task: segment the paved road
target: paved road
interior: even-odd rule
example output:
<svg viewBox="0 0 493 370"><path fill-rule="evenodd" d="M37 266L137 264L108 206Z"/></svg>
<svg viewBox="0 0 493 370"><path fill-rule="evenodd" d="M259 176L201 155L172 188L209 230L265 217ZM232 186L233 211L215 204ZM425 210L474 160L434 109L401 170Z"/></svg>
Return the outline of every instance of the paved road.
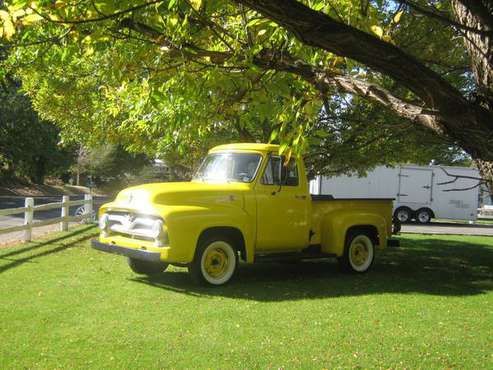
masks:
<svg viewBox="0 0 493 370"><path fill-rule="evenodd" d="M401 232L406 233L429 234L439 234L462 235L493 236L493 225L469 224L445 223L433 222L427 225L409 224L402 225Z"/></svg>
<svg viewBox="0 0 493 370"><path fill-rule="evenodd" d="M23 197L0 196L0 209L4 209L22 207L24 206L25 198ZM5 216L0 216L0 228L4 228L13 226L22 225L24 221L24 215L22 212L21 214ZM40 221L61 216L61 208L49 210L34 212L34 221ZM21 240L24 232L16 232L14 233L0 235L0 244L12 243L17 240ZM34 206L38 205L62 201L62 196L50 196L48 197L34 197ZM33 229L34 236L38 236L50 232L58 230L59 224L55 224ZM96 213L100 206L100 205L107 201L107 197L94 197L94 208ZM69 214L74 215L79 206L75 206L69 208ZM81 200L85 197L82 195L72 196L71 195L70 200Z"/></svg>

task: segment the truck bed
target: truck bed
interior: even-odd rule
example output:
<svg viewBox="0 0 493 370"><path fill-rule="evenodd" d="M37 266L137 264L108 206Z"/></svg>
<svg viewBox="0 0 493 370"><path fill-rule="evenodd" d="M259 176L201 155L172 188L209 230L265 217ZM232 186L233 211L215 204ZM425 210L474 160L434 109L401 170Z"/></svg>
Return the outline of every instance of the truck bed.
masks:
<svg viewBox="0 0 493 370"><path fill-rule="evenodd" d="M312 244L322 244L322 253L335 253L340 256L340 249L344 244L344 239L346 234L345 225L366 225L368 221L373 225L378 228L378 233L382 242L381 247L386 246L386 240L392 235L392 210L393 198L335 198L330 195L311 195L312 202L311 213L312 236L310 240ZM342 240L335 240L342 236Z"/></svg>

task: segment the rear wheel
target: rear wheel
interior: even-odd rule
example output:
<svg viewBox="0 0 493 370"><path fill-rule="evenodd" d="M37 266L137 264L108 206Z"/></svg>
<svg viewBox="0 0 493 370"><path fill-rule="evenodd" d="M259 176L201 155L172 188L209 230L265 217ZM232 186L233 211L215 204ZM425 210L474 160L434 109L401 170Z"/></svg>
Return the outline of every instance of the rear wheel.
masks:
<svg viewBox="0 0 493 370"><path fill-rule="evenodd" d="M140 260L131 258L128 258L128 264L132 271L138 274L148 275L152 275L157 274L164 272L167 268L168 264L163 262L161 263L157 263Z"/></svg>
<svg viewBox="0 0 493 370"><path fill-rule="evenodd" d="M200 284L208 284L218 286L228 283L233 277L238 265L238 255L233 242L227 237L218 235L210 237L200 241L193 261L189 266L189 272L193 280Z"/></svg>
<svg viewBox="0 0 493 370"><path fill-rule="evenodd" d="M410 208L406 207L400 207L396 209L394 213L394 218L398 220L401 223L407 223L411 221L412 215L412 211Z"/></svg>
<svg viewBox="0 0 493 370"><path fill-rule="evenodd" d="M426 224L430 223L432 218L432 214L430 210L426 208L420 208L416 213L416 221L421 224Z"/></svg>
<svg viewBox="0 0 493 370"><path fill-rule="evenodd" d="M346 243L343 256L339 260L340 266L344 271L356 273L363 273L369 270L374 260L375 250L374 243L369 235L363 231L354 231L349 233Z"/></svg>

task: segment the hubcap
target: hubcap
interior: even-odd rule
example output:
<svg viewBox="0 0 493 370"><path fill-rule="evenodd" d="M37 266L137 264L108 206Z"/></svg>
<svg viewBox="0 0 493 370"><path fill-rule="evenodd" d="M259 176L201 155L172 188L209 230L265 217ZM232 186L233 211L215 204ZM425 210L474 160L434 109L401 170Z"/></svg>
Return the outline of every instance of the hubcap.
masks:
<svg viewBox="0 0 493 370"><path fill-rule="evenodd" d="M418 215L419 221L423 223L427 223L428 222L430 218L428 213L426 212L422 212Z"/></svg>
<svg viewBox="0 0 493 370"><path fill-rule="evenodd" d="M205 257L204 264L204 268L207 274L212 277L217 279L225 275L228 270L229 260L227 253L220 247L215 247L207 250Z"/></svg>
<svg viewBox="0 0 493 370"><path fill-rule="evenodd" d="M361 266L365 264L366 263L368 259L370 254L369 249L367 245L361 241L357 240L353 245L351 249L351 260L355 266Z"/></svg>

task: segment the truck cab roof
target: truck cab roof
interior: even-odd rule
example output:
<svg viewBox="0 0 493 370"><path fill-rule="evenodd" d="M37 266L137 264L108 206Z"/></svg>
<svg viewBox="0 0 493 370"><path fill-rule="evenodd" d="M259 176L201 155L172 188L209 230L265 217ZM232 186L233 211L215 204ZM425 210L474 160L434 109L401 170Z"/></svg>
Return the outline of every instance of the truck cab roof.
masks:
<svg viewBox="0 0 493 370"><path fill-rule="evenodd" d="M221 151L236 151L234 150L243 151L248 151L273 152L279 152L279 145L272 144L252 143L235 143L231 144L220 145L213 148L209 152L211 153Z"/></svg>

